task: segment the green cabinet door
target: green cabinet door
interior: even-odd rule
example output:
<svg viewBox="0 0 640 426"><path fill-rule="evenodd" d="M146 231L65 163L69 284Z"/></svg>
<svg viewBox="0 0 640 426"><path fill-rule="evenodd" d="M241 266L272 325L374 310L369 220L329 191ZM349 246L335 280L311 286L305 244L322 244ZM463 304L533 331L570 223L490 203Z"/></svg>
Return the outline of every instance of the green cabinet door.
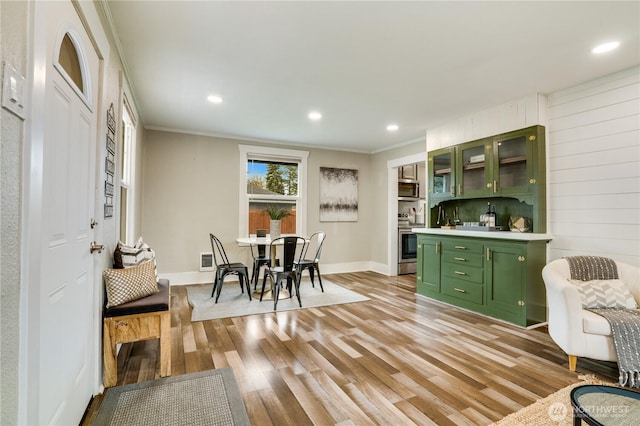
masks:
<svg viewBox="0 0 640 426"><path fill-rule="evenodd" d="M539 146L544 144L544 133L540 125L504 134L494 137L493 162L493 195L528 194L535 193L539 186L538 179L538 159L537 152Z"/></svg>
<svg viewBox="0 0 640 426"><path fill-rule="evenodd" d="M526 327L525 291L527 275L526 246L522 246L518 243L511 243L507 244L488 244L485 248L486 305L491 315Z"/></svg>
<svg viewBox="0 0 640 426"><path fill-rule="evenodd" d="M492 171L492 158L493 142L491 138L488 138L464 144L457 147L457 155L456 159L457 171L456 182L457 180L457 196L467 198L490 196L493 192Z"/></svg>
<svg viewBox="0 0 640 426"><path fill-rule="evenodd" d="M430 152L428 155L427 164L429 199L433 201L449 199L455 197L456 186L455 179L455 147L450 147Z"/></svg>
<svg viewBox="0 0 640 426"><path fill-rule="evenodd" d="M434 293L440 293L441 244L439 239L426 237L422 236L418 236L417 259L417 294L428 295Z"/></svg>

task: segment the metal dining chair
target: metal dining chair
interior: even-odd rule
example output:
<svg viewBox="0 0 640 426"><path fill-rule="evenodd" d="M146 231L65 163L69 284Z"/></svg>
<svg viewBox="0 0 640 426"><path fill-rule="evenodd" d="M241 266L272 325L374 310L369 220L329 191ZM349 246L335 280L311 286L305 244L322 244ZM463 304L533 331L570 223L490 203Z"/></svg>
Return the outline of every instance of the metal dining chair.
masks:
<svg viewBox="0 0 640 426"><path fill-rule="evenodd" d="M304 251L303 258L294 262L300 277L302 276L302 272L306 269L308 269L312 285L314 288L314 269L317 274L319 282L322 292L324 292L320 273L319 264L322 249L326 234L321 231L313 234L310 236ZM314 244L316 248L315 256L312 258L307 258L307 252Z"/></svg>
<svg viewBox="0 0 640 426"><path fill-rule="evenodd" d="M212 247L214 261L216 268L214 278L214 283L212 293L212 297L216 294L215 304L217 303L220 295L225 276L232 274L238 275L242 293L244 293L244 286L246 285L249 300L251 300L251 295L249 283L248 270L246 265L238 262L234 263L229 262L229 260L225 250L220 240L212 234L210 234L210 238Z"/></svg>
<svg viewBox="0 0 640 426"><path fill-rule="evenodd" d="M256 290L258 281L259 280L260 270L262 266L270 266L271 261L270 257L266 253L266 244L256 244L254 249L254 244L250 244L251 253L253 261L251 280L254 284L254 290ZM267 229L256 229L256 238L265 238L267 234Z"/></svg>
<svg viewBox="0 0 640 426"><path fill-rule="evenodd" d="M276 310L280 291L282 286L282 282L286 277L287 287L291 298L293 287L295 287L296 294L300 307L302 307L299 289L300 279L295 263L296 260L300 261L305 250L306 242L304 238L297 236L285 236L272 240L269 247L270 255L273 254L279 245L283 246L282 266L278 266L270 265L264 276L263 281L260 299L262 301L264 294L267 278L272 279L272 286L274 301L274 310Z"/></svg>

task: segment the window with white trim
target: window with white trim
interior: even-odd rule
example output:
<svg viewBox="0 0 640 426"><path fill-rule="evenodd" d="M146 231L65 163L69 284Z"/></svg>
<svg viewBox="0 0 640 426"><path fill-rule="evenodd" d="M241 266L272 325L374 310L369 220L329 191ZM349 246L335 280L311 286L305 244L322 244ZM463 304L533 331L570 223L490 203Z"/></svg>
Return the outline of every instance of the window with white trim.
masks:
<svg viewBox="0 0 640 426"><path fill-rule="evenodd" d="M266 210L273 209L281 209L286 211L286 217L281 220L281 234L306 235L307 164L308 152L303 151L257 146L239 145L240 155L240 177L239 236L245 236L256 233L256 229L267 229L269 233L270 218Z"/></svg>
<svg viewBox="0 0 640 426"><path fill-rule="evenodd" d="M124 243L133 245L135 236L133 235L134 211L134 193L136 130L133 116L126 101L123 106L122 122L121 167L120 194L120 240Z"/></svg>

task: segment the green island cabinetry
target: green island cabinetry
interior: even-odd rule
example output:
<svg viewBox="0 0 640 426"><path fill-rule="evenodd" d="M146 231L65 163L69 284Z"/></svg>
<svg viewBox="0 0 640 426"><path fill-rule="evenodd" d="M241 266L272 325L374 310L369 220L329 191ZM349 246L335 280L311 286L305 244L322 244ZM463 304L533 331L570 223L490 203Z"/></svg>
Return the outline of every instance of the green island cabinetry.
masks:
<svg viewBox="0 0 640 426"><path fill-rule="evenodd" d="M417 231L417 293L424 296L526 327L541 323L546 321L546 297L541 272L546 262L546 244L552 238L545 234L445 230L425 228Z"/></svg>

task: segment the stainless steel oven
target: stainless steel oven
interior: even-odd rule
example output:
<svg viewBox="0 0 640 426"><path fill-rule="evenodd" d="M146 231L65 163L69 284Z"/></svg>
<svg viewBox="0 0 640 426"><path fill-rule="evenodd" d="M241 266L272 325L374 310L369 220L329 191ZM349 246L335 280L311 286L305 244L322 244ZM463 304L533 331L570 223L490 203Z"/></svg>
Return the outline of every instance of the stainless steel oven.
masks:
<svg viewBox="0 0 640 426"><path fill-rule="evenodd" d="M411 232L411 228L407 227L406 228L400 227L398 229L398 274L410 274L416 272L417 248L417 237L415 233Z"/></svg>

